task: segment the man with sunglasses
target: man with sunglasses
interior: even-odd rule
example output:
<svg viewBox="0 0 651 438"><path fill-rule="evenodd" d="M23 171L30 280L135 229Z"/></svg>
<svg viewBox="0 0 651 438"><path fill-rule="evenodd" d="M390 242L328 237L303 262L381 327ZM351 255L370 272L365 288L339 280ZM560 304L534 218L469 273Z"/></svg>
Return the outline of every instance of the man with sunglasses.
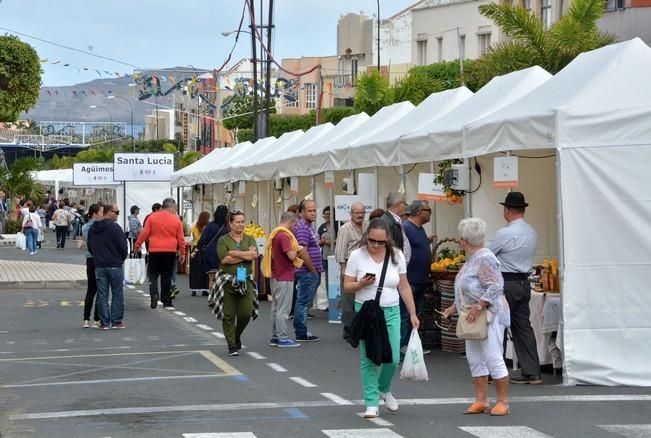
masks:
<svg viewBox="0 0 651 438"><path fill-rule="evenodd" d="M123 321L124 313L124 305L123 284L124 278L123 265L128 252L126 237L120 226L116 223L120 212L114 205L106 204L104 208L104 218L93 223L88 233L87 247L94 261L97 290L97 305L100 321L99 329L106 330L111 328L116 329L122 329L126 327ZM109 288L111 292L111 302L110 309L108 300Z"/></svg>

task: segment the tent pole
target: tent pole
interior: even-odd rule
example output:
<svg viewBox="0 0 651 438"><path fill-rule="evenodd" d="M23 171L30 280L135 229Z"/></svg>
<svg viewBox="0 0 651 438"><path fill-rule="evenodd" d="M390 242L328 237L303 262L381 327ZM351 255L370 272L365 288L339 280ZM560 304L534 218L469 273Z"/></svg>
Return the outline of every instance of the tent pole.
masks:
<svg viewBox="0 0 651 438"><path fill-rule="evenodd" d="M431 220L430 222L431 224L433 234L436 234L438 237L437 228L437 202L432 200L431 202L430 200L430 208L432 209ZM431 174L435 174L435 163L431 161L429 165Z"/></svg>
<svg viewBox="0 0 651 438"><path fill-rule="evenodd" d="M126 220L127 216L126 211L126 207L127 203L126 198L126 181L124 181L123 184L123 206L122 210L123 214L122 213L123 225L123 230L127 232L127 224Z"/></svg>
<svg viewBox="0 0 651 438"><path fill-rule="evenodd" d="M380 205L380 200L379 179L379 170L377 166L376 166L372 169L374 170L375 180L375 186L376 184L375 191L375 208L381 208Z"/></svg>
<svg viewBox="0 0 651 438"><path fill-rule="evenodd" d="M260 218L259 211L260 211L258 203L259 203L259 181L256 181L255 196L256 203L255 201L256 206L254 207L256 211L256 223L260 225Z"/></svg>
<svg viewBox="0 0 651 438"><path fill-rule="evenodd" d="M557 197L557 215L559 262L558 267L559 281L561 286L560 301L561 306L560 319L561 341L560 349L563 353L562 364L562 369L563 385L569 385L565 360L564 311L564 295L565 291L563 289L565 273L564 248L563 208L562 197L562 170L561 149L557 144L556 151L556 155L555 160L557 185L556 183ZM558 139L559 116L558 111L555 111L555 134L554 139Z"/></svg>
<svg viewBox="0 0 651 438"><path fill-rule="evenodd" d="M466 195L466 199L464 203L464 218L467 218L472 217L472 208L471 203L472 199L472 194L468 192ZM469 168L469 161L468 157L463 159L463 164L467 167ZM469 182L468 180L469 186L469 190L471 187L471 173L469 170Z"/></svg>

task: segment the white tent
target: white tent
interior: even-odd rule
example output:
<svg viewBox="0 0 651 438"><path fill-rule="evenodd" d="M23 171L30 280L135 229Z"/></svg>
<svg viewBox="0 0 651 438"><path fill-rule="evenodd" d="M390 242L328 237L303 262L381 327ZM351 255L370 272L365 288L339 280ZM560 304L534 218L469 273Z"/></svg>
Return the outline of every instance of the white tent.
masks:
<svg viewBox="0 0 651 438"><path fill-rule="evenodd" d="M230 152L233 148L220 148L212 151L208 154L195 162L173 173L171 177L171 182L172 186L192 186L200 183L203 181L199 181L199 175L203 174L219 164ZM238 145L239 147L249 142Z"/></svg>
<svg viewBox="0 0 651 438"><path fill-rule="evenodd" d="M399 163L412 163L454 158L458 158L461 154L463 139L463 127L469 122L503 108L531 91L549 79L551 75L540 67L535 66L527 69L518 71L494 78L476 93L447 114L434 120L417 133L402 137L399 143Z"/></svg>
<svg viewBox="0 0 651 438"><path fill-rule="evenodd" d="M651 49L638 38L580 55L556 76L509 107L467 126L464 156L475 156L503 150L556 149L559 180L559 219L561 254L563 329L566 381L570 384L632 385L651 386L651 369L648 364L651 351L651 320L647 315L651 302L651 224L651 172L646 168L651 159L651 88L646 85L651 75Z"/></svg>
<svg viewBox="0 0 651 438"><path fill-rule="evenodd" d="M272 136L257 140L255 143L247 142L242 143L230 149L229 153L225 154L222 159L218 163L207 170L202 170L198 175L200 183L211 184L229 181L229 171L232 166L236 166L244 160L245 161L256 155L257 151L261 149L267 145L276 141L275 137Z"/></svg>
<svg viewBox="0 0 651 438"><path fill-rule="evenodd" d="M277 141L268 143L263 147L256 149L255 154L244 158L230 169L229 178L231 181L244 180L253 180L258 181L266 179L258 173L257 165L265 161L270 154L277 151L282 151L292 147L305 135L302 129L282 134Z"/></svg>

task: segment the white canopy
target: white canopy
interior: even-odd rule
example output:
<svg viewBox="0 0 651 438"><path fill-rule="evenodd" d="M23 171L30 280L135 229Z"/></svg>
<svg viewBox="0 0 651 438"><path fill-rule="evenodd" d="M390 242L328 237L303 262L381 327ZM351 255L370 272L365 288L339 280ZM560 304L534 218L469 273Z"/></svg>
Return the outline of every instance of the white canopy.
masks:
<svg viewBox="0 0 651 438"><path fill-rule="evenodd" d="M364 168L376 166L379 162L389 166L409 163L400 162L400 157L398 153L398 144L401 137L421 130L428 124L454 109L474 94L464 86L454 89L432 94L397 122L377 131L372 132L370 136L354 142L346 149L345 159L340 160L345 163L347 168Z"/></svg>
<svg viewBox="0 0 651 438"><path fill-rule="evenodd" d="M73 175L73 169L55 169L53 170L47 170L34 172L32 173L34 180L42 184L50 185L54 186L62 183L68 185L72 185Z"/></svg>
<svg viewBox="0 0 651 438"><path fill-rule="evenodd" d="M271 136L259 140L254 143L248 142L241 143L230 149L228 154L226 154L213 166L209 170L201 171L198 175L200 182L204 184L211 184L229 181L229 174L230 168L235 166L244 161L249 160L257 154L257 151L276 141L275 137Z"/></svg>
<svg viewBox="0 0 651 438"><path fill-rule="evenodd" d="M457 158L462 154L463 132L463 126L470 122L500 109L510 104L539 86L550 78L550 74L538 66L518 71L494 78L477 92L444 116L435 119L429 123L417 133L399 138L399 162L404 163L413 163L453 158Z"/></svg>
<svg viewBox="0 0 651 438"><path fill-rule="evenodd" d="M212 151L208 154L195 162L173 173L171 177L171 184L174 186L192 186L203 182L199 181L198 176L216 166L228 155L232 148L220 148ZM251 142L247 142L236 145L238 147Z"/></svg>

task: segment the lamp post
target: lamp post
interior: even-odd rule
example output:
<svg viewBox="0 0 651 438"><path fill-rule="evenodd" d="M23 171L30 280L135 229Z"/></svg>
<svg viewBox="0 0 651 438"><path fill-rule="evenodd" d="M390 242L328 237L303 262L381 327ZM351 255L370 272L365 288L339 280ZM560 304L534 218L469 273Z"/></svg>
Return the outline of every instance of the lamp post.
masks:
<svg viewBox="0 0 651 438"><path fill-rule="evenodd" d="M106 110L109 116L109 122L112 123L112 114L110 110L107 107L99 105L90 105L89 107L93 109L100 108Z"/></svg>
<svg viewBox="0 0 651 438"><path fill-rule="evenodd" d="M135 148L134 127L134 113L133 106L130 100L122 96L113 95L109 95L107 99L114 99L116 98L121 99L125 101L129 104L130 109L130 113L131 135L131 140L133 152L135 152Z"/></svg>
<svg viewBox="0 0 651 438"><path fill-rule="evenodd" d="M379 74L380 72L380 0L377 0L377 68Z"/></svg>

